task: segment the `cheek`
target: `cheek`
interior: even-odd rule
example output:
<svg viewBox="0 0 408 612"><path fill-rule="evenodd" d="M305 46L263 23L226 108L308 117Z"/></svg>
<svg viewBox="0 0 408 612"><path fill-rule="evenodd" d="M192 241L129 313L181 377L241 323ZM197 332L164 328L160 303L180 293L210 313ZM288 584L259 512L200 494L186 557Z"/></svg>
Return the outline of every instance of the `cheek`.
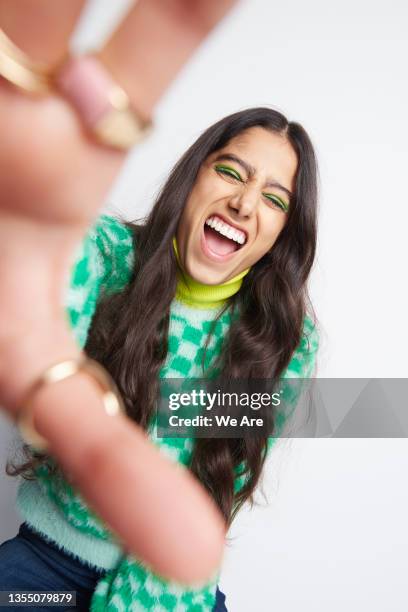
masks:
<svg viewBox="0 0 408 612"><path fill-rule="evenodd" d="M231 185L224 180L219 175L208 170L197 180L191 193L191 200L194 205L194 210L202 211L214 202L221 198L225 197L231 191Z"/></svg>
<svg viewBox="0 0 408 612"><path fill-rule="evenodd" d="M212 200L211 199L214 195L214 189L213 191L209 185L197 185L194 189L190 196L183 212L182 218L184 218L189 226L190 227L194 226L206 212Z"/></svg>
<svg viewBox="0 0 408 612"><path fill-rule="evenodd" d="M278 212L274 213L276 214L266 216L262 219L260 221L259 229L256 241L254 246L263 254L265 253L273 246L286 223L286 217Z"/></svg>
<svg viewBox="0 0 408 612"><path fill-rule="evenodd" d="M192 230L192 221L191 216L190 207L186 206L184 209L179 221L176 233L178 245L180 249L182 258L185 254L185 251L188 240Z"/></svg>
<svg viewBox="0 0 408 612"><path fill-rule="evenodd" d="M177 233L178 239L185 242L196 228L202 212L202 208L199 203L203 201L199 196L196 190L194 193L191 193L179 221Z"/></svg>

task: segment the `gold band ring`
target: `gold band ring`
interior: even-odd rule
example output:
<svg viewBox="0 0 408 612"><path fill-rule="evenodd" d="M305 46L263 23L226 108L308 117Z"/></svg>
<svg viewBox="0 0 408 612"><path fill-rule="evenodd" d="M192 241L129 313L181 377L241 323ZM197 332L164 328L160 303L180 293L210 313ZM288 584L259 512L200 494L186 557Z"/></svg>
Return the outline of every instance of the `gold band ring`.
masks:
<svg viewBox="0 0 408 612"><path fill-rule="evenodd" d="M105 368L97 362L83 355L75 359L69 359L54 364L47 368L34 382L26 393L22 402L22 406L18 414L17 421L17 425L23 438L26 442L37 450L43 452L48 449L48 441L36 431L33 422L32 410L27 405L33 394L45 385L57 382L63 380L72 376L79 372L84 372L90 375L102 391L102 399L106 414L110 416L115 416L121 413L125 413L125 408L121 397L117 387L112 378Z"/></svg>

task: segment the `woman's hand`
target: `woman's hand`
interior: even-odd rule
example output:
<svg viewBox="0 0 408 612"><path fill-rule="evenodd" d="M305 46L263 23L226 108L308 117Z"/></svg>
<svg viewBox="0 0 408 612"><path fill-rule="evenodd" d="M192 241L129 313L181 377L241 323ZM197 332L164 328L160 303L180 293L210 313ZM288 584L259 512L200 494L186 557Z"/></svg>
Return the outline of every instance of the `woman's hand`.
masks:
<svg viewBox="0 0 408 612"><path fill-rule="evenodd" d="M0 132L2 136L0 147L0 239L1 250L0 265L1 292L0 309L0 402L3 408L13 411L18 408L18 401L31 379L40 373L40 367L46 365L56 347L55 339L69 331L62 304L62 293L68 275L74 249L97 214L106 192L117 173L124 158L123 154L98 146L84 136L75 113L62 98L54 97L32 100L0 82ZM40 340L33 355L27 358L24 371L14 363L11 370L10 353L28 352L27 346L33 337ZM49 347L42 358L42 348L47 343Z"/></svg>
<svg viewBox="0 0 408 612"><path fill-rule="evenodd" d="M97 215L107 191L118 173L124 158L123 154L97 145L85 137L76 114L65 100L57 95L37 99L25 96L0 80L0 312L0 406L16 417L20 403L31 383L52 363L79 355L80 351L69 328L62 304L62 294L74 250ZM118 536L128 550L143 559L164 576L186 582L205 580L220 563L225 535L224 521L214 503L188 471L166 460L152 444L140 428L124 416L110 417L104 413L100 393L86 375L78 374L72 378L41 388L30 400L36 429L49 440L51 451L87 500ZM135 40L144 42L146 55L150 53L149 44L162 45L163 67L156 47L150 65L156 76L137 71L136 107L149 112L197 45L233 4L232 0L210 3L181 0L139 0L122 31L118 31L100 55L124 87L135 81L135 62L141 63L141 49L133 56L129 52L129 22ZM0 7L7 5L7 14L15 13L15 24L22 4L1 0ZM161 38L146 37L146 25L153 17ZM30 39L36 32L23 28L25 51L29 53ZM24 0L28 10L37 10L35 1ZM55 27L61 16L58 12L50 12ZM40 10L45 10L52 0L43 0ZM181 531L167 519L175 516ZM186 39L179 36L182 29Z"/></svg>
<svg viewBox="0 0 408 612"><path fill-rule="evenodd" d="M124 155L97 146L83 137L75 114L63 99L51 98L35 101L25 97L1 84L0 89L0 166L4 169L0 176L0 405L15 416L27 388L51 363L81 354L63 312L61 297L74 247L81 239L120 167ZM191 474L164 458L139 427L124 416L112 418L104 413L100 392L85 374L43 388L32 397L29 406L35 416L35 427L50 441L50 450L90 505L108 524L127 550L142 559L162 575L188 583L206 579L221 562L225 534L224 523L216 507ZM182 531L168 521L169 516L177 517L177 524L184 526Z"/></svg>

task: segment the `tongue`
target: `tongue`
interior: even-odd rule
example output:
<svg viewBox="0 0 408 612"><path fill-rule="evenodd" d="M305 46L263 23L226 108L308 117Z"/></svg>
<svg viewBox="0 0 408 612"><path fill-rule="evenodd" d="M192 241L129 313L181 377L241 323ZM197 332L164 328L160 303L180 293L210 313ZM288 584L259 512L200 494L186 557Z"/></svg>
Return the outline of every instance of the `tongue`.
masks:
<svg viewBox="0 0 408 612"><path fill-rule="evenodd" d="M204 231L207 244L211 251L212 251L218 255L226 255L232 253L238 249L238 244L234 241L222 235L208 226L205 226Z"/></svg>

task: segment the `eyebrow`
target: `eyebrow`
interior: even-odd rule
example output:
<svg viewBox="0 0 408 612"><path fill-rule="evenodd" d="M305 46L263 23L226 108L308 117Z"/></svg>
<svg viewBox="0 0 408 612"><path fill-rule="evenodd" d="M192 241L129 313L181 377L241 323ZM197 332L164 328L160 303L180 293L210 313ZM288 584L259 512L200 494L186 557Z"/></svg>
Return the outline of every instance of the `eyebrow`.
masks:
<svg viewBox="0 0 408 612"><path fill-rule="evenodd" d="M219 161L226 160L235 162L245 169L250 178L256 175L256 169L251 165L234 154L230 153L222 153L213 161ZM292 192L274 179L269 178L266 186L278 188L285 192L289 197L293 197Z"/></svg>

